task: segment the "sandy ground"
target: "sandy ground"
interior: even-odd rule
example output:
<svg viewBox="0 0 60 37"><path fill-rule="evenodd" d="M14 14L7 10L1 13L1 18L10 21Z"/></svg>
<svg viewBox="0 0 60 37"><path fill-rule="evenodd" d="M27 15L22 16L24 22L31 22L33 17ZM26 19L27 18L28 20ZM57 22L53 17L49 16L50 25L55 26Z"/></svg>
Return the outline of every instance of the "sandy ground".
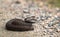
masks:
<svg viewBox="0 0 60 37"><path fill-rule="evenodd" d="M46 20L41 22L42 24L40 24L40 22L38 22L32 25L34 25L34 30L33 31L18 32L18 31L9 31L5 29L5 26L8 20L9 21L10 19L18 18L18 19L24 19L25 17L27 17L27 14L25 14L23 13L23 8L25 8L28 7L28 3L32 2L29 0L30 2L26 3L25 1L22 0L19 0L21 2L21 4L15 4L15 2L16 0L0 0L0 37L60 37L59 35L60 35L60 32L56 32L56 30L55 29L49 29L49 28L46 29L46 28L44 28L48 24L45 25L45 22L48 22L54 18L51 18L47 21ZM39 13L37 11L30 11L32 14L30 14L35 16L40 16L38 15ZM56 13L52 13L52 17L57 14ZM42 6L43 3L41 1L40 6ZM47 8L45 8L46 9L48 10ZM59 15L59 13L57 15ZM53 14L55 14L53 15ZM22 16L24 16L22 17ZM43 7L44 8L44 7ZM36 12L37 12L37 13ZM23 18L24 17L24 18ZM43 27L44 26L44 27Z"/></svg>

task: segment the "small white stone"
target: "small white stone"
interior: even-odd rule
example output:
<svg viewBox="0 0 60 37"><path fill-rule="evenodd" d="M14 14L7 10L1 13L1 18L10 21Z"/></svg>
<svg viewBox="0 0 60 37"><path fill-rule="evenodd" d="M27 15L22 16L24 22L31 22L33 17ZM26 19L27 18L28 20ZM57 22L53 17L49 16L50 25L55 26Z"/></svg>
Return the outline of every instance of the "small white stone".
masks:
<svg viewBox="0 0 60 37"><path fill-rule="evenodd" d="M43 22L42 24L44 24Z"/></svg>
<svg viewBox="0 0 60 37"><path fill-rule="evenodd" d="M59 16L55 15L56 18Z"/></svg>
<svg viewBox="0 0 60 37"><path fill-rule="evenodd" d="M56 8L56 10L59 10L59 8Z"/></svg>

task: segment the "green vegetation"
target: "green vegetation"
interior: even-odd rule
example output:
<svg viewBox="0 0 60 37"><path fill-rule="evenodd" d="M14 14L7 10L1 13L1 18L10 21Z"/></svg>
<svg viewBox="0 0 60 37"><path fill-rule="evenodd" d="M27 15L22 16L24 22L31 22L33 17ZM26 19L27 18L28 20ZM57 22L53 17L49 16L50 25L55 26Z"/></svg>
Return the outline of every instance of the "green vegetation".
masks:
<svg viewBox="0 0 60 37"><path fill-rule="evenodd" d="M60 0L48 0L48 3L54 5L58 7L60 7Z"/></svg>

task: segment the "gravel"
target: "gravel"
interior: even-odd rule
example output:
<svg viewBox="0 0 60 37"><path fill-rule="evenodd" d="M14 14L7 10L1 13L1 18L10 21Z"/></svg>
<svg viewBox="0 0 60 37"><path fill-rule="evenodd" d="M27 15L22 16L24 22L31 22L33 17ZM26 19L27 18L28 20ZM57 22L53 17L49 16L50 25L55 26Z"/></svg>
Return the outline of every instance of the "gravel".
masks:
<svg viewBox="0 0 60 37"><path fill-rule="evenodd" d="M44 3L42 2L42 6L41 5L39 6L39 5L37 5L38 2L33 2L33 6L32 6L31 1L29 2L27 1L27 2L23 0L19 0L20 1L20 4L17 4L15 3L16 0L0 0L0 37L60 37L59 33L60 33L60 26L59 25L60 25L59 22L60 22L59 20L60 20L58 17L55 17L55 14L57 16L57 13L59 13L60 11L59 10L56 10L56 8L50 8L48 6L43 5ZM15 32L15 31L9 31L5 29L5 26L8 20L9 21L10 19L14 19L14 18L23 19L23 20L28 17L35 16L38 20L36 23L33 24L34 25L34 31L26 31L26 32ZM56 21L59 21L57 24L55 24ZM24 8L27 8L27 9L24 9ZM54 25L52 25L54 23ZM55 20L58 19L58 20ZM42 21L42 20L44 20ZM40 3L40 2L39 2ZM29 6L30 5L30 6ZM25 11L25 12L24 11ZM42 17L41 17L42 16ZM37 18L38 17L38 18ZM52 21L53 21L53 22ZM52 23L51 23L52 22ZM59 26L59 27L58 27ZM51 34L52 34L52 35Z"/></svg>

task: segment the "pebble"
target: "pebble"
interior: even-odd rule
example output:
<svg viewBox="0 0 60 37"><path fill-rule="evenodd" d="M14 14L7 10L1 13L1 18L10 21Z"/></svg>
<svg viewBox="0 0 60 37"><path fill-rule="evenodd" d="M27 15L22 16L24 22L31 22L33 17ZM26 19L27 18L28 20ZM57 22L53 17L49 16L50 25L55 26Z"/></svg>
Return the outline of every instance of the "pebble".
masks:
<svg viewBox="0 0 60 37"><path fill-rule="evenodd" d="M17 1L14 3L19 4L22 2Z"/></svg>
<svg viewBox="0 0 60 37"><path fill-rule="evenodd" d="M60 12L60 8L56 8L56 11L59 12Z"/></svg>
<svg viewBox="0 0 60 37"><path fill-rule="evenodd" d="M60 22L59 22L56 27L57 31L60 32Z"/></svg>
<svg viewBox="0 0 60 37"><path fill-rule="evenodd" d="M25 13L29 13L29 9L25 8L24 8L23 12Z"/></svg>
<svg viewBox="0 0 60 37"><path fill-rule="evenodd" d="M25 21L28 22L34 23L38 20L34 18L36 17L34 16L29 17L25 18Z"/></svg>
<svg viewBox="0 0 60 37"><path fill-rule="evenodd" d="M10 9L11 13L10 14L12 14L12 12L14 12L14 14L12 15L12 17L14 16L14 17L17 16L19 14L20 16L19 16L19 19L20 17L25 17L21 19L24 19L28 17L35 16L35 14L34 14L35 12L40 13L36 15L38 18L36 18L36 21L37 19L40 19L38 20L39 22L36 23L36 24L39 27L39 29L37 27L35 27L38 30L37 32L39 33L39 34L36 33L34 33L34 31L33 31L33 34L31 34L31 35L34 35L35 34L40 35L35 37L40 37L41 35L40 34L42 34L43 31L41 30L41 26L43 28L42 26L47 27L43 29L43 30L45 29L46 30L46 35L47 37L50 37L48 36L47 31L50 34L49 30L51 27L55 27L53 25L55 25L55 22L60 19L60 17L56 17L56 16L54 16L56 13L60 12L60 10L59 9L56 9L56 10L53 9L49 9L48 6L44 6L43 2L42 3L40 2L40 6L37 5L37 2L33 2L33 3L31 3L31 0L28 0L26 1L27 2L27 5L24 4L23 6L22 6L21 2L17 2L16 1L13 3L10 4L11 5L11 7L10 6L8 7L8 5L7 4L2 4L2 3L5 3L3 2L1 3L0 1L0 4L1 6L0 7L3 7L1 8L2 9L2 8L7 8L8 10L10 8L12 9L12 11ZM4 20L5 18L8 19L10 17L11 18L11 16L8 17L6 18L6 17L4 17L4 16L8 16L9 15L3 14L3 16L2 17L4 17ZM59 27L58 26L55 26L58 31L59 31ZM4 9L4 10L2 10L5 13L6 12L7 13L8 11ZM49 21L46 25L44 21L46 20L46 21ZM19 13L24 13L20 15ZM18 12L18 13L15 13L15 11ZM40 25L37 24L37 23L39 23ZM54 35L52 36L51 37L54 37ZM54 18L52 19L52 17ZM48 19L49 17L50 19ZM41 32L41 33L39 33L39 32ZM45 37L44 35L43 37ZM19 12L18 12L19 9ZM34 36L31 36L34 37ZM40 9L38 10L38 9ZM49 11L51 11L49 12ZM57 11L55 12L55 11ZM15 14L17 14L15 15ZM53 29L55 29L53 28ZM38 32L38 31L40 31ZM24 0L25 1L25 0ZM24 2L23 2L24 3ZM17 11L16 11L17 10ZM21 16L22 15L22 16ZM37 16L38 15L38 16ZM1 17L1 16L0 16ZM49 20L50 20L50 21ZM40 29L40 30L39 29ZM3 30L4 31L4 30ZM36 30L35 30L36 31ZM53 31L54 32L54 31ZM55 34L55 33L54 33ZM57 33L58 34L58 33ZM18 34L17 34L18 35ZM30 35L30 34L29 34Z"/></svg>

